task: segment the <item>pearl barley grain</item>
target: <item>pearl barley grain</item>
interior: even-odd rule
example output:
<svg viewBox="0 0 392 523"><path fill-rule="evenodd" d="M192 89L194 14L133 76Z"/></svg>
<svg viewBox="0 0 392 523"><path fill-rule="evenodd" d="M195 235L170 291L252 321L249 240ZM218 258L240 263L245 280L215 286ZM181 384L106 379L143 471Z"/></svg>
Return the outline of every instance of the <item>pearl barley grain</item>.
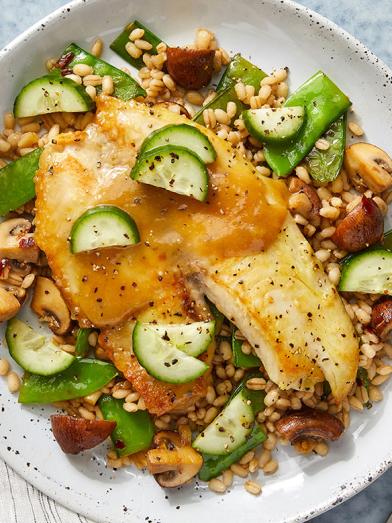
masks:
<svg viewBox="0 0 392 523"><path fill-rule="evenodd" d="M2 358L0 358L0 376L5 376L8 374L10 367L9 363L6 359Z"/></svg>
<svg viewBox="0 0 392 523"><path fill-rule="evenodd" d="M19 376L13 371L12 371L8 373L7 378L7 382L8 388L11 393L16 393L19 389L21 384Z"/></svg>

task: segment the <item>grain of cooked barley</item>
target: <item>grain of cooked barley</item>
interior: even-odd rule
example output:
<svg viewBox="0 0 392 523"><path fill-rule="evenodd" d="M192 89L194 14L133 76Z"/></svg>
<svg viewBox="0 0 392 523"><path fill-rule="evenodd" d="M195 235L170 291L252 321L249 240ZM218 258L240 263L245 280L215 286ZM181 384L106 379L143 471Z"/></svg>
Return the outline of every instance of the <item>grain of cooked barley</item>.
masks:
<svg viewBox="0 0 392 523"><path fill-rule="evenodd" d="M87 85L85 91L86 89L86 92L90 97L93 101L95 101L97 93L96 88L94 86L90 85Z"/></svg>
<svg viewBox="0 0 392 523"><path fill-rule="evenodd" d="M215 417L217 416L219 411L218 410L216 407L213 406L208 409L207 410L204 417L204 421L206 425L207 425L212 422Z"/></svg>
<svg viewBox="0 0 392 523"><path fill-rule="evenodd" d="M136 28L132 30L129 35L129 40L133 41L142 39L145 33L144 29L140 28Z"/></svg>
<svg viewBox="0 0 392 523"><path fill-rule="evenodd" d="M203 112L203 117L204 123L206 127L212 129L216 127L216 118L215 113L213 109L209 108L210 109L205 109Z"/></svg>
<svg viewBox="0 0 392 523"><path fill-rule="evenodd" d="M95 405L100 397L101 397L102 393L101 391L97 391L83 398L85 402L86 402L90 405L96 406Z"/></svg>
<svg viewBox="0 0 392 523"><path fill-rule="evenodd" d="M233 364L228 364L225 368L226 375L228 378L232 378L234 375L236 370ZM228 382L230 385L231 387L231 383L230 381Z"/></svg>
<svg viewBox="0 0 392 523"><path fill-rule="evenodd" d="M6 376L8 373L10 369L10 365L8 361L4 358L0 358L0 376Z"/></svg>
<svg viewBox="0 0 392 523"><path fill-rule="evenodd" d="M139 410L146 410L146 407L144 399L142 397L138 400L137 405Z"/></svg>
<svg viewBox="0 0 392 523"><path fill-rule="evenodd" d="M356 196L347 204L346 208L346 212L348 213L352 211L355 207L361 203L362 197L363 196Z"/></svg>
<svg viewBox="0 0 392 523"><path fill-rule="evenodd" d="M226 491L226 487L224 483L220 479L216 478L213 479L212 479L208 482L208 486L210 490L216 493L223 493Z"/></svg>
<svg viewBox="0 0 392 523"><path fill-rule="evenodd" d="M203 104L204 98L202 95L202 94L197 91L188 91L186 94L186 98L188 101L190 103L197 106L201 106Z"/></svg>
<svg viewBox="0 0 392 523"><path fill-rule="evenodd" d="M11 149L11 143L9 143L9 140L7 141L1 138L0 139L0 153L8 153Z"/></svg>
<svg viewBox="0 0 392 523"><path fill-rule="evenodd" d="M369 391L369 397L371 401L381 401L383 398L383 394L379 388L377 387L379 386L371 385L370 384Z"/></svg>
<svg viewBox="0 0 392 523"><path fill-rule="evenodd" d="M137 48L142 50L143 51L150 51L152 48L153 47L151 43L145 40L141 39L136 39L133 43Z"/></svg>
<svg viewBox="0 0 392 523"><path fill-rule="evenodd" d="M318 235L319 238L324 239L329 238L335 233L336 229L337 228L333 226L329 226L320 231L320 232Z"/></svg>
<svg viewBox="0 0 392 523"><path fill-rule="evenodd" d="M231 470L229 469L227 469L223 472L222 477L222 481L226 487L227 488L231 486L233 482L233 474Z"/></svg>
<svg viewBox="0 0 392 523"><path fill-rule="evenodd" d="M195 45L197 49L210 49L210 47L213 41L214 37L212 33L208 30L203 28L201 28L196 31Z"/></svg>
<svg viewBox="0 0 392 523"><path fill-rule="evenodd" d="M364 135L364 131L361 126L354 122L349 122L348 126L349 128L349 129L354 136L359 137Z"/></svg>
<svg viewBox="0 0 392 523"><path fill-rule="evenodd" d="M232 465L231 465L230 469L233 473L233 474L242 478L246 478L248 476L249 472L246 468L237 463L236 463Z"/></svg>
<svg viewBox="0 0 392 523"><path fill-rule="evenodd" d="M373 196L373 200L377 205L381 211L384 216L386 216L388 212L388 206L386 202L381 198L379 196L375 196L374 198Z"/></svg>
<svg viewBox="0 0 392 523"><path fill-rule="evenodd" d="M264 166L256 166L256 171L262 176L267 177L271 176L272 172L268 167Z"/></svg>
<svg viewBox="0 0 392 523"><path fill-rule="evenodd" d="M140 397L140 394L137 392L131 392L127 391L128 393L125 397L125 402L130 403L132 403L138 401Z"/></svg>
<svg viewBox="0 0 392 523"><path fill-rule="evenodd" d="M129 393L129 390L125 389L115 389L112 394L113 398L118 399L123 399L127 397Z"/></svg>
<svg viewBox="0 0 392 523"><path fill-rule="evenodd" d="M238 145L241 140L241 136L239 132L237 131L230 131L227 138L229 142L233 145Z"/></svg>
<svg viewBox="0 0 392 523"><path fill-rule="evenodd" d="M95 414L89 411L87 408L83 407L79 407L78 412L79 410L79 413L84 419L89 420L94 420L95 418Z"/></svg>
<svg viewBox="0 0 392 523"><path fill-rule="evenodd" d="M306 217L309 213L312 208L312 205L308 197L305 193L298 192L290 195L288 205L289 203L289 209L294 212L297 212L302 215Z"/></svg>
<svg viewBox="0 0 392 523"><path fill-rule="evenodd" d="M372 385L376 385L377 386L382 384L388 380L389 378L389 374L386 375L377 375L374 379L373 377L372 382L371 380Z"/></svg>
<svg viewBox="0 0 392 523"><path fill-rule="evenodd" d="M311 179L309 175L308 171L306 167L300 165L295 168L295 173L296 175L299 179L307 184L309 184L311 183Z"/></svg>
<svg viewBox="0 0 392 523"><path fill-rule="evenodd" d="M29 132L22 134L22 135L18 142L18 148L22 149L25 148L32 147L38 143L39 137L37 133L35 132Z"/></svg>
<svg viewBox="0 0 392 523"><path fill-rule="evenodd" d="M340 212L338 208L332 207L325 203L319 212L320 216L327 218L331 220L336 220L339 216Z"/></svg>
<svg viewBox="0 0 392 523"><path fill-rule="evenodd" d="M24 147L26 148L22 148L18 149L18 152L20 156L24 156L30 153L37 148L35 147ZM38 145L38 142L37 143Z"/></svg>
<svg viewBox="0 0 392 523"><path fill-rule="evenodd" d="M93 44L90 51L92 55L99 58L101 56L103 49L103 42L101 38L97 38L93 43Z"/></svg>
<svg viewBox="0 0 392 523"><path fill-rule="evenodd" d="M324 457L325 456L328 454L329 450L328 444L325 442L317 442L313 450L319 455Z"/></svg>
<svg viewBox="0 0 392 523"><path fill-rule="evenodd" d="M136 59L140 58L143 54L143 60L147 67L150 68L151 62L151 57L152 56L147 53L143 53L142 49L136 46L133 42L130 41L125 44L125 49L130 56L135 59Z"/></svg>
<svg viewBox="0 0 392 523"><path fill-rule="evenodd" d="M270 461L266 463L262 469L265 474L273 474L278 470L279 466L278 461L274 459L271 459Z"/></svg>
<svg viewBox="0 0 392 523"><path fill-rule="evenodd" d="M264 404L268 407L269 407L275 404L279 397L279 393L277 389L271 389L266 395L264 400Z"/></svg>
<svg viewBox="0 0 392 523"><path fill-rule="evenodd" d="M315 144L315 147L320 150L325 151L329 149L330 145L328 141L325 139L321 138L317 140Z"/></svg>
<svg viewBox="0 0 392 523"><path fill-rule="evenodd" d="M123 406L123 409L130 413L131 413L135 412L139 410L138 405L134 403L130 403L124 402L122 406ZM160 426L159 426L157 422L160 420L155 420L155 423L158 428L162 428L163 429L167 427L167 424Z"/></svg>
<svg viewBox="0 0 392 523"><path fill-rule="evenodd" d="M253 495L257 496L261 494L262 489L261 485L258 482L249 480L244 483L244 486L246 490L246 491Z"/></svg>
<svg viewBox="0 0 392 523"><path fill-rule="evenodd" d="M331 255L331 251L326 249L320 249L315 252L315 255L318 259L320 261L323 263L324 263L329 259Z"/></svg>
<svg viewBox="0 0 392 523"><path fill-rule="evenodd" d="M245 372L244 369L237 369L233 377L234 381L236 382L240 381L243 377Z"/></svg>
<svg viewBox="0 0 392 523"><path fill-rule="evenodd" d="M275 447L277 442L277 438L275 434L273 433L269 433L266 440L264 441L263 445L264 449L271 450L273 450Z"/></svg>
<svg viewBox="0 0 392 523"><path fill-rule="evenodd" d="M102 93L106 95L112 95L114 91L114 84L112 76L108 75L104 75L102 79Z"/></svg>
<svg viewBox="0 0 392 523"><path fill-rule="evenodd" d="M390 365L383 365L379 367L378 366L377 373L380 375L385 376L389 376L392 372L392 366Z"/></svg>
<svg viewBox="0 0 392 523"><path fill-rule="evenodd" d="M221 407L226 404L229 398L230 397L226 394L220 396L214 400L213 405L216 407Z"/></svg>
<svg viewBox="0 0 392 523"><path fill-rule="evenodd" d="M247 379L246 386L251 390L264 390L266 385L266 379L262 378L255 377L248 380Z"/></svg>
<svg viewBox="0 0 392 523"><path fill-rule="evenodd" d="M52 58L47 59L45 63L45 66L48 72L52 71L55 67L57 63L57 58L52 57Z"/></svg>
<svg viewBox="0 0 392 523"><path fill-rule="evenodd" d="M349 401L351 407L355 410L362 411L364 407L363 406L362 402L355 396L350 396Z"/></svg>
<svg viewBox="0 0 392 523"><path fill-rule="evenodd" d="M249 451L242 457L238 463L241 465L246 465L250 463L253 459L255 455L255 452L253 451Z"/></svg>
<svg viewBox="0 0 392 523"><path fill-rule="evenodd" d="M217 108L219 109L215 109L215 116L216 120L218 123L227 125L230 123L230 119L225 110Z"/></svg>
<svg viewBox="0 0 392 523"><path fill-rule="evenodd" d="M93 87L100 86L102 83L102 77L99 75L94 74L90 74L83 77L83 84L86 86L90 85L95 86Z"/></svg>
<svg viewBox="0 0 392 523"><path fill-rule="evenodd" d="M83 78L84 77L89 75L93 75L94 71L93 67L83 63L81 63L73 66L72 70L73 74L77 75Z"/></svg>

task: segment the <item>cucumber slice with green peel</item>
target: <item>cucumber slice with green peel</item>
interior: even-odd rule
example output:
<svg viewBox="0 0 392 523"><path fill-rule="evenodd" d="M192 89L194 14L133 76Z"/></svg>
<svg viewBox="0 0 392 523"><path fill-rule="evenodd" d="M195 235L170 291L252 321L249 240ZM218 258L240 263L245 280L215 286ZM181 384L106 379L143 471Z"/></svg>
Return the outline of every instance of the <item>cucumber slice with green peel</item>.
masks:
<svg viewBox="0 0 392 523"><path fill-rule="evenodd" d="M55 74L51 74L36 79L24 86L16 98L14 104L14 115L19 118L52 113L57 112L86 112L90 110L94 107L94 103L91 98L86 92L84 87L79 85L71 79Z"/></svg>
<svg viewBox="0 0 392 523"><path fill-rule="evenodd" d="M302 127L305 120L305 110L303 106L298 106L294 107L264 108L247 110L243 112L243 116L244 122L250 134L255 138L265 143L280 143L288 141L294 138Z"/></svg>
<svg viewBox="0 0 392 523"><path fill-rule="evenodd" d="M208 173L205 165L198 156L185 147L166 145L145 153L138 160L131 173L132 178L137 181L158 187L183 195L192 197L200 201L205 201L208 196Z"/></svg>
<svg viewBox="0 0 392 523"><path fill-rule="evenodd" d="M208 138L195 127L185 124L168 125L157 130L150 134L143 142L139 155L141 157L146 153L158 147L168 145L181 146L187 148L199 157L201 161L208 164L214 162L216 158L216 152Z"/></svg>
<svg viewBox="0 0 392 523"><path fill-rule="evenodd" d="M348 292L360 292L374 294L392 294L392 252L381 248L374 248L349 257L344 261L341 273L341 277L338 290Z"/></svg>
<svg viewBox="0 0 392 523"><path fill-rule="evenodd" d="M392 251L392 230L388 231L389 232L384 233L383 246L385 249L390 250Z"/></svg>
<svg viewBox="0 0 392 523"><path fill-rule="evenodd" d="M73 67L78 64L85 64L91 66L93 69L93 73L102 77L107 75L112 77L114 86L114 96L125 101L141 96L146 96L146 91L128 74L103 60L96 57L86 51L72 42L64 51L62 57L70 56L73 59L69 62L67 61L66 69L72 70ZM101 86L96 87L98 94L102 90Z"/></svg>
<svg viewBox="0 0 392 523"><path fill-rule="evenodd" d="M215 321L208 322L196 322L189 324L150 324L150 328L156 332L162 339L189 356L196 357L205 352L208 348L214 336L215 325Z"/></svg>
<svg viewBox="0 0 392 523"><path fill-rule="evenodd" d="M141 240L139 234L136 224L130 215L118 207L110 205L100 205L85 211L75 222L71 230L70 241L71 252L75 254L82 252L86 252L100 248L117 247L126 247L137 243Z"/></svg>
<svg viewBox="0 0 392 523"><path fill-rule="evenodd" d="M244 391L240 391L226 406L223 410L213 421L210 425L199 434L193 443L193 447L200 452L216 455L224 455L230 453L244 443L252 430L253 425L255 418L253 410L247 397Z"/></svg>
<svg viewBox="0 0 392 523"><path fill-rule="evenodd" d="M38 333L26 324L18 319L14 318L8 321L5 335L10 354L15 361L25 370L34 374L42 376L50 376L60 373L69 367L75 360L74 356L66 352L42 335Z"/></svg>
<svg viewBox="0 0 392 523"><path fill-rule="evenodd" d="M26 203L35 196L35 189L34 178L39 166L39 159L42 152L42 148L38 148L33 151L8 164L0 169L0 215L2 216L18 208Z"/></svg>
<svg viewBox="0 0 392 523"><path fill-rule="evenodd" d="M135 29L142 29L144 32L142 39L152 45L152 48L147 52L151 55L157 55L157 46L164 41L160 38L140 22L136 20L127 25L123 31L119 35L110 45L111 49L126 61L136 68L140 69L145 66L142 55L138 58L134 58L126 51L126 45L130 42L129 35Z"/></svg>
<svg viewBox="0 0 392 523"><path fill-rule="evenodd" d="M168 341L158 334L151 324L145 324L137 322L133 331L133 350L135 355L139 362L149 374L159 380L167 383L178 384L187 383L195 380L207 371L208 365L196 358L188 355L181 350L177 349Z"/></svg>

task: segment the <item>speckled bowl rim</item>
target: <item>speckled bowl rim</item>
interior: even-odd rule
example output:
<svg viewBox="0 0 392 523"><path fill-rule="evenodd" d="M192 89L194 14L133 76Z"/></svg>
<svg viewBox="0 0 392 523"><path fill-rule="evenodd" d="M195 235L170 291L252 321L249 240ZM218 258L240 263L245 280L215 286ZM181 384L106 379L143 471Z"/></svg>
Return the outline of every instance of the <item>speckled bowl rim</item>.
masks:
<svg viewBox="0 0 392 523"><path fill-rule="evenodd" d="M328 500L311 507L307 510L289 519L285 519L284 523L291 523L309 520L331 509L349 499L364 489L389 469L392 465L392 447L382 463L375 464L364 474L359 477L354 476L349 484L342 487L340 493L329 497ZM309 8L290 0L267 0L266 3L279 5L283 8L322 24L330 29L334 37L342 40L358 54L378 68L388 79L392 79L392 70L379 58L355 37L332 21ZM81 9L87 4L87 0L73 0L44 17L14 39L0 51L0 64L3 57L11 53L19 46L23 46L34 33L49 25L61 16L68 14L76 9ZM0 444L0 456L4 461L27 481L41 491L41 485L39 479L27 477L22 466L11 464L7 454ZM62 496L56 494L53 490L50 492L43 490L44 493L57 502L72 510L73 502L65 505ZM78 511L93 520L95 515L88 510ZM43 480L48 480L43 474L39 473Z"/></svg>

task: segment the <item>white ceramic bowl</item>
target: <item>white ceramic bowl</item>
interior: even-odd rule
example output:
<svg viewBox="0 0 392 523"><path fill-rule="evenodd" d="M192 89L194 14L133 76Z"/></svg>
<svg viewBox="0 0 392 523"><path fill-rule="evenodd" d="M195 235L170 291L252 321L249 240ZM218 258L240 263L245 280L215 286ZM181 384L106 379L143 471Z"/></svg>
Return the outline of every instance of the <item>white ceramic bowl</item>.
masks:
<svg viewBox="0 0 392 523"><path fill-rule="evenodd" d="M4 380L0 380L0 456L14 469L37 488L67 507L101 522L119 523L143 521L175 523L224 520L228 523L260 521L278 523L306 520L348 498L366 486L391 464L390 423L392 416L392 401L387 399L366 412L353 416L351 428L340 441L332 445L329 457L299 457L289 448L280 447L277 453L280 464L279 472L272 477L261 477L264 493L259 497L250 496L239 485L224 495L211 494L202 484L168 492L161 490L150 475L134 470L111 471L105 468L105 446L76 457L68 457L60 451L49 430L49 407L21 407L8 391ZM128 20L139 18L168 42L176 45L191 42L196 27L205 26L216 32L223 47L233 52L240 51L265 70L283 66L290 67L290 82L294 88L319 69L324 70L349 95L366 131L366 138L391 152L392 106L392 72L361 44L335 25L305 8L288 1L232 0L142 0L78 0L52 14L19 37L0 54L0 67L3 79L0 88L0 110L10 110L16 92L27 80L44 73L44 59L59 54L68 42L75 41L86 47L99 34L108 44ZM103 56L115 64L124 65L108 48Z"/></svg>

